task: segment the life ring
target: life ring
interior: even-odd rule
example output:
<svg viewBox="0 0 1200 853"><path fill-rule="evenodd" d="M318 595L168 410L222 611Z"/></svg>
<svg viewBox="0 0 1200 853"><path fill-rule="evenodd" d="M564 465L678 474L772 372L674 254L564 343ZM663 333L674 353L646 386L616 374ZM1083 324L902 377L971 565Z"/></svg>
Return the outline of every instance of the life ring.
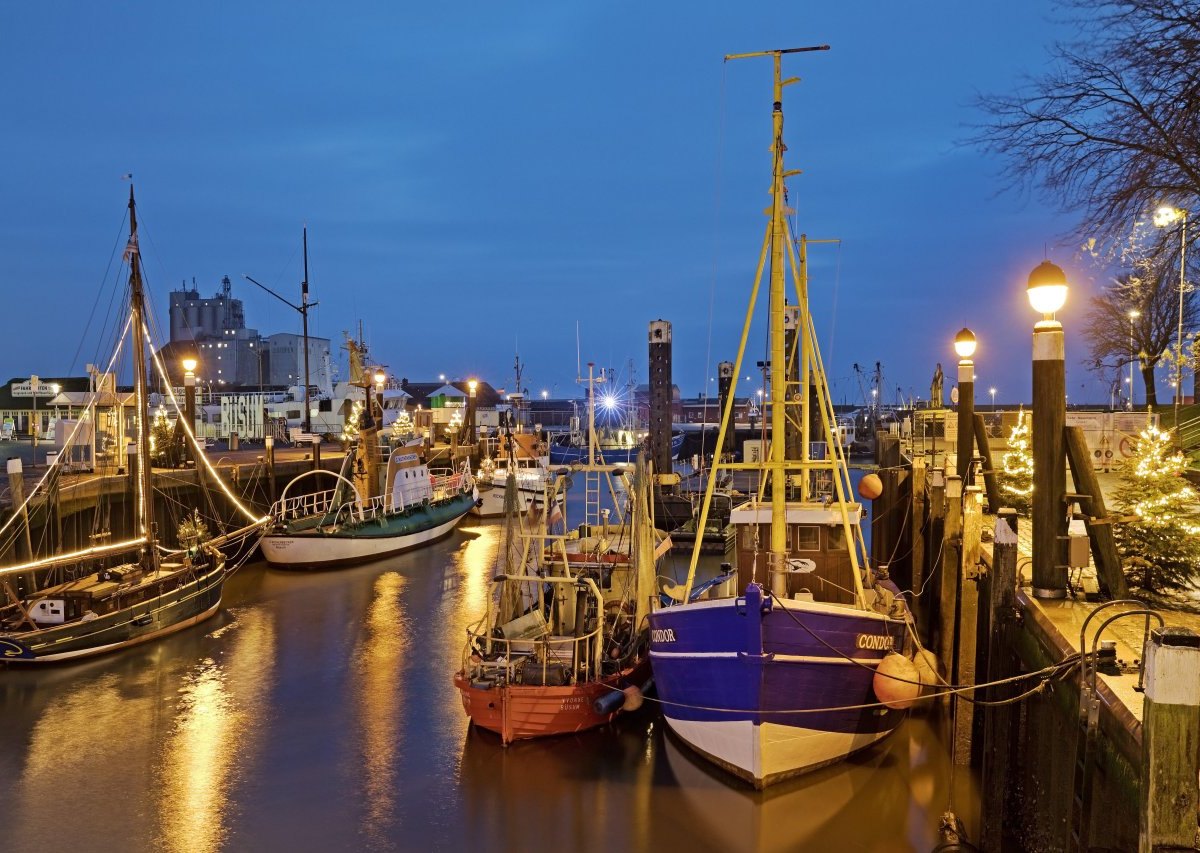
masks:
<svg viewBox="0 0 1200 853"><path fill-rule="evenodd" d="M1133 440L1128 436L1124 436L1120 439L1119 448L1122 457L1127 459L1133 457L1135 446Z"/></svg>

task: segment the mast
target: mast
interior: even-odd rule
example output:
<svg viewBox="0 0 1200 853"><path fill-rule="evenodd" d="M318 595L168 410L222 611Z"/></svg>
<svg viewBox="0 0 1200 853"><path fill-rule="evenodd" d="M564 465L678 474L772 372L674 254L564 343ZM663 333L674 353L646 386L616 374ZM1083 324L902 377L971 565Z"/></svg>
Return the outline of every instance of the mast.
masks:
<svg viewBox="0 0 1200 853"><path fill-rule="evenodd" d="M772 204L768 211L771 217L763 243L734 367L734 379L724 408L716 446L722 447L731 423L737 378L740 374L763 270L770 261L769 326L771 385L771 430L770 454L765 467L770 477L772 526L768 562L768 577L786 569L786 489L787 465L785 453L785 437L787 387L786 350L784 345L785 257L790 251L786 216L785 179L796 172L785 172L783 166L783 127L782 98L784 86L799 82L799 78L781 79L781 59L784 54L829 50L829 45L765 51L725 56L725 61L768 56L773 59L772 155L773 159ZM722 464L717 456L707 481L697 529L702 531L707 523L718 468L749 468L748 463ZM684 589L684 601L689 601L700 554L701 537L697 536ZM807 332L808 317L802 312L802 321Z"/></svg>
<svg viewBox="0 0 1200 853"><path fill-rule="evenodd" d="M311 434L310 380L308 319L309 293L307 243L307 227L306 224L303 228L303 263L304 275L302 283L302 295L300 312L302 317L304 380L304 422L306 434Z"/></svg>
<svg viewBox="0 0 1200 853"><path fill-rule="evenodd" d="M147 374L145 354L145 303L140 266L134 189L131 184L129 203L130 237L127 249L130 265L131 310L136 345L132 348L135 385L135 420L137 427L136 463L138 468L138 485L137 508L141 532L145 539L143 559L148 559L152 568L157 568L158 556L156 544L149 431L146 426L148 399Z"/></svg>
<svg viewBox="0 0 1200 853"><path fill-rule="evenodd" d="M774 72L772 127L773 178L771 192L769 322L771 435L770 442L771 524L768 569L769 588L773 588L775 579L785 577L787 566L787 529L786 520L787 498L786 440L787 358L784 337L786 223L784 208L785 204L783 122L782 101L784 82L781 76L781 53L773 54Z"/></svg>

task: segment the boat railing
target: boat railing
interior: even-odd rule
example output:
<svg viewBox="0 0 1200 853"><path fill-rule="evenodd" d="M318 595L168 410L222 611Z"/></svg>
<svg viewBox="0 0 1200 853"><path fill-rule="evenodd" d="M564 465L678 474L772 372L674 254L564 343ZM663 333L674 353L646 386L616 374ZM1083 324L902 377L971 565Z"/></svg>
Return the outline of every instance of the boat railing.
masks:
<svg viewBox="0 0 1200 853"><path fill-rule="evenodd" d="M276 502L272 507L271 514L276 518L282 521L325 514L333 508L333 504L337 489L329 489L322 491L285 498Z"/></svg>
<svg viewBox="0 0 1200 853"><path fill-rule="evenodd" d="M360 515L360 519L364 520L371 519L384 514L388 511L388 501L384 495L377 495L363 505Z"/></svg>
<svg viewBox="0 0 1200 853"><path fill-rule="evenodd" d="M546 686L560 676L572 685L600 677L603 648L603 618L599 618L594 629L578 635L553 634L540 609L533 609L507 623L494 627L485 619L467 629L467 643L463 654L462 671L476 679L502 684L516 683L519 672L522 683L528 684L531 676L538 686ZM593 580L564 577L535 577L532 582L569 585L586 588L602 617L604 602L600 589ZM496 578L497 582L514 580L501 575Z"/></svg>
<svg viewBox="0 0 1200 853"><path fill-rule="evenodd" d="M430 470L430 480L434 499L440 499L461 491L464 485L465 474L448 468L440 468Z"/></svg>

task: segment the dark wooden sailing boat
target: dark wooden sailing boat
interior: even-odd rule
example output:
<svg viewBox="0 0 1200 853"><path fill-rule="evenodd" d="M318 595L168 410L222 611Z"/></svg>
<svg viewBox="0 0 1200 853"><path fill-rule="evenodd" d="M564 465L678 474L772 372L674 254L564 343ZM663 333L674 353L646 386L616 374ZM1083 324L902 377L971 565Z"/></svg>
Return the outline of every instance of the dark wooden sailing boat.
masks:
<svg viewBox="0 0 1200 853"><path fill-rule="evenodd" d="M132 341L136 435L132 464L136 465L134 478L135 530L127 540L0 567L0 660L12 663L40 663L73 660L120 649L187 628L215 614L219 608L223 584L227 575L226 560L219 547L254 535L263 521L238 504L251 521L245 528L204 542L205 528L196 512L179 526L180 549L170 551L160 547L152 488L146 349L149 337L139 251L135 202L132 186L129 201L130 237L126 253L130 267L130 315L127 331ZM183 430L196 448L190 425ZM15 512L7 527L19 516Z"/></svg>

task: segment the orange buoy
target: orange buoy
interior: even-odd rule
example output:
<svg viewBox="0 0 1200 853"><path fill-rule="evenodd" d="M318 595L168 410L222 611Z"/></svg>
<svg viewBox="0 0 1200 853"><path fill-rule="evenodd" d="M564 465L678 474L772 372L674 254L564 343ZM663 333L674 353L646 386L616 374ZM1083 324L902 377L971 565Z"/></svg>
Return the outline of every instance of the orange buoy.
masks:
<svg viewBox="0 0 1200 853"><path fill-rule="evenodd" d="M623 692L625 697L622 707L623 711L630 712L638 710L643 703L644 699L642 691L639 687L632 685L624 688Z"/></svg>
<svg viewBox="0 0 1200 853"><path fill-rule="evenodd" d="M883 489L881 478L876 474L872 473L863 476L858 485L858 492L861 497L867 500L875 500L881 496Z"/></svg>
<svg viewBox="0 0 1200 853"><path fill-rule="evenodd" d="M938 662L935 654L927 649L920 649L916 654L913 661L918 673L919 679L924 687L934 687L940 683L938 675Z"/></svg>
<svg viewBox="0 0 1200 853"><path fill-rule="evenodd" d="M889 708L900 710L908 708L919 698L922 687L916 665L906 657L898 653L891 652L878 665L873 681L873 690L878 700Z"/></svg>

